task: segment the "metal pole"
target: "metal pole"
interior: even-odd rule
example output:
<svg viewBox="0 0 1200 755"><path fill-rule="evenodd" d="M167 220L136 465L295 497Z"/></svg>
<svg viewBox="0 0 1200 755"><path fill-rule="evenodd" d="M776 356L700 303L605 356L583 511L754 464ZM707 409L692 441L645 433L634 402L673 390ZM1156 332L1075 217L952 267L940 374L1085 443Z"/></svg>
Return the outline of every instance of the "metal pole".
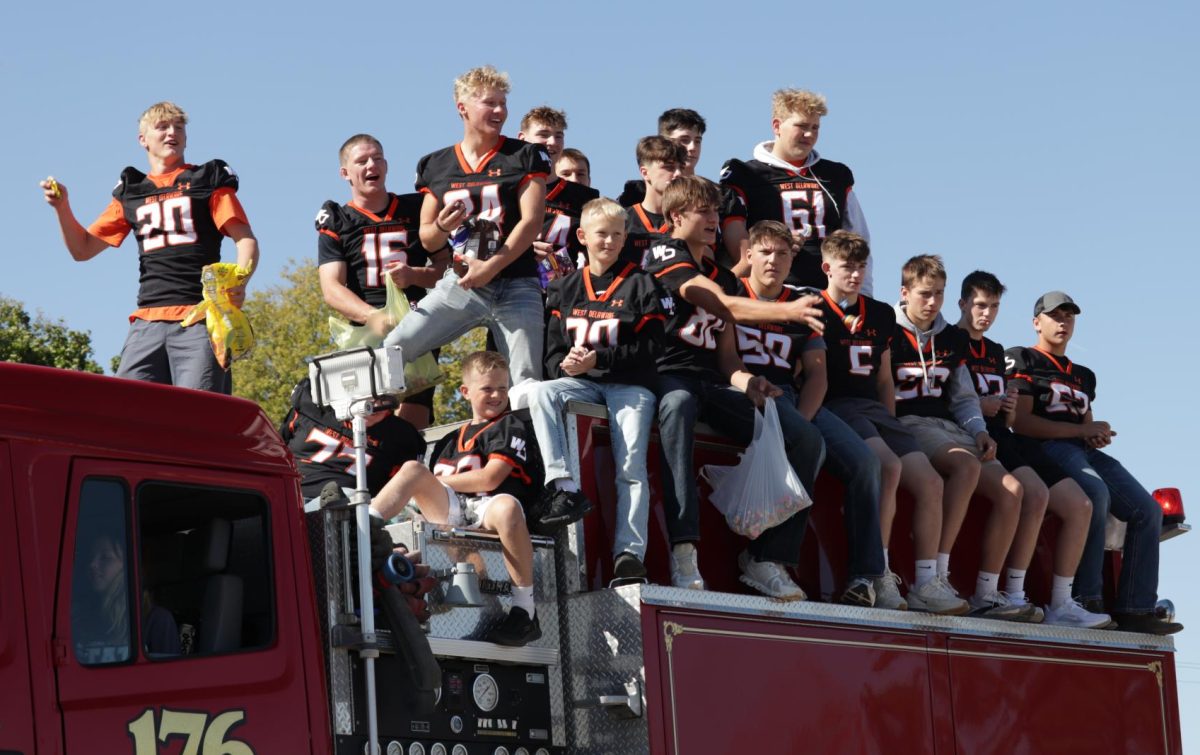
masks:
<svg viewBox="0 0 1200 755"><path fill-rule="evenodd" d="M355 452L356 489L350 503L354 506L357 529L357 549L360 599L359 604L363 646L358 653L364 662L368 732L368 754L375 755L379 753L374 659L378 657L375 631L373 595L371 577L371 554L369 513L370 495L367 485L366 456L367 438L366 417L373 410L373 403L369 400L358 402L351 407L353 436Z"/></svg>

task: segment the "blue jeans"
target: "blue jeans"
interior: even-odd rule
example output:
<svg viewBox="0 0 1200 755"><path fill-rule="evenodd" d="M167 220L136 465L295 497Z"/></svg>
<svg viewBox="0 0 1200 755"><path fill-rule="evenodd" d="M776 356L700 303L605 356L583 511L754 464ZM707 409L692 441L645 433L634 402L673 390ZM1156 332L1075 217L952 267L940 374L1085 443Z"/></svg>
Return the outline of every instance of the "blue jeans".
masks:
<svg viewBox="0 0 1200 755"><path fill-rule="evenodd" d="M476 327L485 326L490 330L501 352L509 362L511 383L516 385L528 379L539 380L542 376L544 338L543 299L537 277L497 278L482 288L467 291L458 286L458 275L449 268L436 285L384 340L384 346L402 346L405 360L412 360L450 342Z"/></svg>
<svg viewBox="0 0 1200 755"><path fill-rule="evenodd" d="M879 505L881 482L881 467L878 457L855 431L835 414L823 407L814 416L813 423L821 432L826 448L826 467L844 486L843 516L848 552L848 577L878 578L884 574L883 549L879 517Z"/></svg>
<svg viewBox="0 0 1200 755"><path fill-rule="evenodd" d="M616 472L617 526L612 555L628 552L644 560L646 548L650 499L646 460L655 412L655 395L644 386L610 383L567 377L539 383L531 392L529 410L541 453L547 486L555 480L571 477L566 460L567 442L562 412L568 401L575 400L606 404L608 411L614 464Z"/></svg>
<svg viewBox="0 0 1200 755"><path fill-rule="evenodd" d="M659 399L658 417L663 469L670 479L663 481L664 508L671 543L698 542L700 538L698 493L694 465L694 427L700 419L736 444L747 445L752 438L754 425L754 406L745 395L728 384L718 384L690 375L673 373L659 375L656 391ZM782 410L780 416L786 453L801 483L811 492L820 466L824 447L819 430L797 413L787 421ZM797 565L808 516L806 509L751 541L748 550L755 559Z"/></svg>
<svg viewBox="0 0 1200 755"><path fill-rule="evenodd" d="M1127 524L1115 611L1121 613L1148 613L1153 611L1157 600L1160 537L1162 524L1162 508L1137 480L1115 459L1099 450L1088 448L1078 442L1063 440L1046 440L1042 445L1052 459L1081 486L1092 503L1092 518L1084 551L1074 581L1074 592L1081 601L1102 598L1102 570L1107 517L1109 513Z"/></svg>

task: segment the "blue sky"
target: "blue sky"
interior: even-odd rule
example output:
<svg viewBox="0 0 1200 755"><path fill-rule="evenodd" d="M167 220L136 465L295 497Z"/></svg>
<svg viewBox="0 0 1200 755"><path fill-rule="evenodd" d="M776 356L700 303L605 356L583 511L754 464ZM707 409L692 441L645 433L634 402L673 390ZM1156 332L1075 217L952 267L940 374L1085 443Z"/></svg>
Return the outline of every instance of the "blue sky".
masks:
<svg viewBox="0 0 1200 755"><path fill-rule="evenodd" d="M136 142L136 118L150 102L172 98L190 114L188 156L193 163L221 156L240 173L242 201L262 245L262 265L251 286L270 286L287 260L314 257L313 217L325 198L347 198L337 172L336 149L352 132L371 131L386 144L392 190L407 190L417 157L455 141L461 132L452 104L451 81L463 69L489 61L512 75L510 134L524 110L542 103L564 108L571 120L567 140L592 158L594 185L611 195L635 172L634 145L667 107L693 107L709 120L700 172L713 177L726 157L749 157L754 144L769 137L770 93L783 85L815 89L830 98L818 151L852 166L873 237L877 296L894 300L902 260L921 251L944 255L953 284L976 267L994 271L1010 287L992 336L1009 346L1031 342L1031 303L1045 289L1066 289L1083 308L1070 355L1099 374L1096 418L1110 421L1119 434L1111 449L1149 488L1178 485L1200 523L1200 486L1191 431L1199 418L1189 384L1200 365L1189 343L1199 244L1184 225L1200 203L1200 155L1191 138L1200 125L1195 97L1199 16L1195 3L853 3L784 4L664 3L390 4L343 11L328 3L95 4L71 0L9 7L0 59L0 199L15 221L4 249L0 291L74 327L90 330L102 365L119 352L136 294L136 249L132 241L85 264L71 262L35 183L52 173L69 186L75 211L86 225L102 210L124 165L146 166ZM1177 639L1181 708L1200 710L1200 563L1196 533L1164 544L1160 593L1173 599L1191 629ZM1200 725L1184 719L1185 742L1200 743Z"/></svg>

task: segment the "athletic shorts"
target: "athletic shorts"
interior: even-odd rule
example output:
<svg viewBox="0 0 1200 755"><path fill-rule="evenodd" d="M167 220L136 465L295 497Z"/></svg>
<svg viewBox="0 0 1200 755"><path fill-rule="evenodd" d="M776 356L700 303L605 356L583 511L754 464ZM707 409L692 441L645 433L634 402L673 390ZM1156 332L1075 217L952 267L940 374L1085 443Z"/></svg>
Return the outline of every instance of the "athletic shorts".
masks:
<svg viewBox="0 0 1200 755"><path fill-rule="evenodd" d="M481 528L484 517L491 504L501 496L483 496L460 493L454 490L449 486L442 482L443 487L447 494L448 506L448 524L455 526L461 526Z"/></svg>
<svg viewBox="0 0 1200 755"><path fill-rule="evenodd" d="M975 437L956 423L942 418L911 415L900 417L901 423L912 432L923 452L931 458L937 453L949 446L961 448L978 457L979 453L976 443ZM984 464L1000 463L993 459Z"/></svg>
<svg viewBox="0 0 1200 755"><path fill-rule="evenodd" d="M997 459L1010 473L1024 466L1030 467L1048 488L1068 477L1058 465L1043 449L1039 440L1018 435L1006 428L999 430L989 428L989 432L997 444Z"/></svg>
<svg viewBox="0 0 1200 755"><path fill-rule="evenodd" d="M921 448L911 432L879 402L871 399L850 397L830 400L824 406L845 422L864 439L879 437L898 457L903 457L911 453L920 452Z"/></svg>

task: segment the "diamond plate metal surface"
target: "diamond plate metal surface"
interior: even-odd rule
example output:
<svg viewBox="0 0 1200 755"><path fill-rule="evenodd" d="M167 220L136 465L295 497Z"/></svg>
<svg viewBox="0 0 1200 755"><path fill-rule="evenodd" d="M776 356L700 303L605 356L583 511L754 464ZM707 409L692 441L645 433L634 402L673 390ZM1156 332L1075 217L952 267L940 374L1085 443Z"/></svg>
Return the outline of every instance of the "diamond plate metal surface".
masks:
<svg viewBox="0 0 1200 755"><path fill-rule="evenodd" d="M621 719L598 704L601 695L624 695L627 682L636 681L644 688L645 681L639 595L638 591L624 588L576 594L568 597L566 610L569 617L568 661L569 683L566 691L574 752L589 755L626 754L649 753L648 727L645 717Z"/></svg>
<svg viewBox="0 0 1200 755"><path fill-rule="evenodd" d="M406 521L386 527L395 542L403 544L411 550L420 550L423 563L435 570L450 569L459 561L473 564L484 589L490 583L502 588L510 582L498 536L494 534L419 521ZM432 645L451 650L456 657L480 657L511 662L528 662L530 653L505 649L479 640L502 621L512 602L507 595L483 589L484 606L475 608L445 606L441 601L441 593L436 591L428 596L432 614L427 631ZM560 599L556 578L554 540L534 536L534 597L543 637L525 646L524 651L543 649L545 658L560 657ZM548 666L551 694L552 743L562 747L567 740L563 697L556 692L562 689L563 667L560 662Z"/></svg>
<svg viewBox="0 0 1200 755"><path fill-rule="evenodd" d="M328 628L337 623L346 598L341 560L343 551L341 540L349 534L350 511L317 511L306 515L319 610L324 614L320 623L330 691L332 729L335 735L353 734L354 689L351 658L347 651L331 647Z"/></svg>

